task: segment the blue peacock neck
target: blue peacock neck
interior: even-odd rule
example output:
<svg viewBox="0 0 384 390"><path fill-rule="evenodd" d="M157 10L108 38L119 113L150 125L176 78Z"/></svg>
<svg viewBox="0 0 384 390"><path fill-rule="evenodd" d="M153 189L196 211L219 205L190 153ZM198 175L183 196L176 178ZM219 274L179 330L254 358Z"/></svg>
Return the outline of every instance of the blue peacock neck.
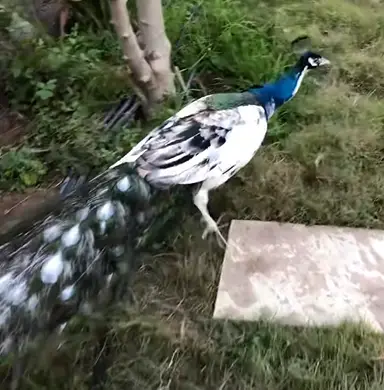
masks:
<svg viewBox="0 0 384 390"><path fill-rule="evenodd" d="M248 89L249 92L257 96L257 98L263 106L269 120L277 109L292 98L294 97L300 87L307 70L307 66L300 60L296 65L274 82L265 84L261 87Z"/></svg>

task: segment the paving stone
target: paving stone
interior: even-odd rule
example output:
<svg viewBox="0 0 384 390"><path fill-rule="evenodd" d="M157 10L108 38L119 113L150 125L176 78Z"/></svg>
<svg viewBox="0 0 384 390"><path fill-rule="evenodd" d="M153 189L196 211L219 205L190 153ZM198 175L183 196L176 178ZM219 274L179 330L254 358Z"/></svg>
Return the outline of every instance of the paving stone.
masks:
<svg viewBox="0 0 384 390"><path fill-rule="evenodd" d="M214 312L214 318L223 318L247 320L265 319L292 325L323 326L337 325L345 321L356 322L366 322L378 331L383 332L384 328L384 231L376 230L345 228L329 226L308 226L285 223L233 220L231 226Z"/></svg>

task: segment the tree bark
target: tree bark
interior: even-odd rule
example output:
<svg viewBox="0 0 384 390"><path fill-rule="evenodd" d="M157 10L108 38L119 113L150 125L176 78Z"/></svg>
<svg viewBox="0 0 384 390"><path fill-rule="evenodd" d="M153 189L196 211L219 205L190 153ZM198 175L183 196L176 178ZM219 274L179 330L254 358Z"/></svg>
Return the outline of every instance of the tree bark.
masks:
<svg viewBox="0 0 384 390"><path fill-rule="evenodd" d="M153 83L152 76L152 71L149 65L145 60L143 51L139 47L136 37L132 28L126 3L126 0L110 0L111 15L112 19L111 21L119 38L120 39L123 53L123 58L132 73L134 81L144 94L147 99L146 89L154 87L147 85Z"/></svg>
<svg viewBox="0 0 384 390"><path fill-rule="evenodd" d="M132 74L133 81L142 93L140 96L150 108L160 101L166 96L174 94L173 74L171 68L171 63L170 59L171 51L171 46L165 32L162 10L161 0L137 0L137 6L139 22L140 36L140 43L137 38L132 27L127 6L127 0L110 0L111 13L112 17L111 21L120 39L123 53L123 57Z"/></svg>
<svg viewBox="0 0 384 390"><path fill-rule="evenodd" d="M152 98L156 101L160 100L166 95L170 95L174 94L174 76L171 67L171 44L166 35L161 0L136 0L138 17L138 23L144 48L145 57L151 68L156 81L157 89L152 92Z"/></svg>

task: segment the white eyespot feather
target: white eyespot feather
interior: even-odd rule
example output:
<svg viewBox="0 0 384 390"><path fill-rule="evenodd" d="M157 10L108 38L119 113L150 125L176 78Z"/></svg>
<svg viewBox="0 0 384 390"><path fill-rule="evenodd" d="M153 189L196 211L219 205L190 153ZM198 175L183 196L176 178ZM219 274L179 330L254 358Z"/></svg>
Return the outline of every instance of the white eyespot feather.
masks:
<svg viewBox="0 0 384 390"><path fill-rule="evenodd" d="M58 251L57 253L49 257L46 261L42 267L41 272L41 279L43 283L48 284L52 284L56 283L59 277L63 271L64 267L63 257L61 251Z"/></svg>

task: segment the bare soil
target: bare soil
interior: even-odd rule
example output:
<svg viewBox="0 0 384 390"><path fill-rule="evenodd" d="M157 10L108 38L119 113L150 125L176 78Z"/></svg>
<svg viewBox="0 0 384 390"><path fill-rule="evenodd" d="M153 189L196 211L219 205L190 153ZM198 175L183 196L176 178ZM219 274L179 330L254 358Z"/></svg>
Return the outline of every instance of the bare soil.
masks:
<svg viewBox="0 0 384 390"><path fill-rule="evenodd" d="M58 197L58 188L40 188L38 189L29 189L22 193L7 193L0 196L0 244L5 241L10 232L14 231L20 227L23 222L33 219L38 215L42 208L57 201Z"/></svg>

